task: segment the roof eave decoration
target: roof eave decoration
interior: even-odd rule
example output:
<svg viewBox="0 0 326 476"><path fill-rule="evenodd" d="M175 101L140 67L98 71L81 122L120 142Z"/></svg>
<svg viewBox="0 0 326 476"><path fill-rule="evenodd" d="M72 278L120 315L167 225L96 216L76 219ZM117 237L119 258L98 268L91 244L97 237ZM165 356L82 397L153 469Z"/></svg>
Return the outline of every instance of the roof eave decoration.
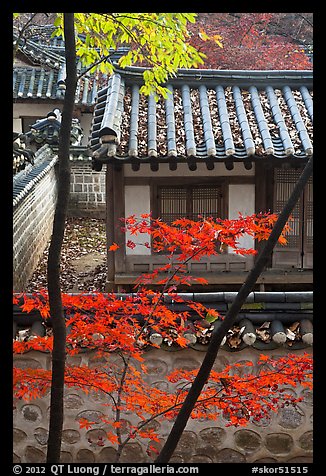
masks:
<svg viewBox="0 0 326 476"><path fill-rule="evenodd" d="M168 162L171 169L175 169L178 163L186 161L191 169L195 171L197 162L205 162L209 170L214 168L214 162L224 162L228 169L233 169L233 162L241 162L249 169L254 161L268 158L285 161L290 160L295 165L303 164L313 154L312 137L313 106L311 92L313 75L311 71L233 71L211 70L182 70L166 85L169 91L166 99L156 102L152 95L143 100L139 93L144 68L129 67L124 70L117 68L106 88L99 91L94 113L89 146L92 152L94 170L101 170L101 163L131 163L136 170L142 162L154 164ZM146 150L140 151L140 140L144 141L146 135Z"/></svg>
<svg viewBox="0 0 326 476"><path fill-rule="evenodd" d="M240 310L234 325L230 328L221 343L221 349L232 352L239 351L247 347L251 348L257 351L264 351L282 348L291 351L310 348L313 344L313 292L251 292ZM183 302L176 302L171 295L163 294L163 300L167 307L175 313L187 311L188 317L186 322L184 336L188 341L189 347L201 351L207 351L207 346L211 338L213 330L221 325L223 319L217 319L212 323L200 318L187 303L192 301L202 303L208 308L216 310L221 316L225 316L237 293L227 292L218 292L216 293L182 293L178 295L183 298ZM19 304L14 305L13 314L14 340L30 340L36 335L44 336L48 329L51 333L52 319L43 320L39 312L35 309L28 314L19 307L23 304L23 298L19 296ZM159 328L154 331L148 327L144 334L145 347L150 342L159 346L164 350L179 350L183 349L174 340L178 336L171 327L171 338L163 338ZM134 294L116 294L116 298L125 299L133 299Z"/></svg>
<svg viewBox="0 0 326 476"><path fill-rule="evenodd" d="M99 128L97 122L95 126L99 131L98 134L102 145L100 149L96 151L94 156L99 158L104 156L113 157L116 155L116 147L120 140L120 129L121 117L123 109L124 84L119 73L111 76L108 85L106 99L103 105L104 109L103 116L99 126Z"/></svg>
<svg viewBox="0 0 326 476"><path fill-rule="evenodd" d="M59 109L55 109L47 114L46 118L38 120L31 126L30 131L25 134L25 136L31 144L35 144L39 147L45 144L54 145L58 145L59 141L59 136L61 125L61 113ZM72 145L80 145L83 135L83 131L80 125L79 119L73 117L71 128L71 137L70 141Z"/></svg>

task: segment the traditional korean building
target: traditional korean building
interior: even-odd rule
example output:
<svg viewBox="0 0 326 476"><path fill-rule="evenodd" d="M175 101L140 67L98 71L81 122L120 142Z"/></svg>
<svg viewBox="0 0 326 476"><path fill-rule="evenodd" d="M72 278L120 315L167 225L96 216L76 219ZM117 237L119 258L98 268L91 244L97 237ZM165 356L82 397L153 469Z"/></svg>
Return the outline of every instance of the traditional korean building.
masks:
<svg viewBox="0 0 326 476"><path fill-rule="evenodd" d="M62 106L65 92L65 80L66 74L65 69L64 42L62 37L51 37L53 26L47 25L39 27L34 36L23 40L14 37L14 43L19 42L13 68L13 127L15 132L26 133L35 122L45 118L49 112L56 108L62 110ZM74 117L79 120L84 133L83 146L87 145L87 141L90 128L92 115L97 96L98 88L101 88L102 81L107 82L107 75L100 75L87 73L79 79L76 92ZM116 51L112 51L112 61L116 61L125 52L127 48L120 48ZM85 70L79 62L77 66L79 75Z"/></svg>
<svg viewBox="0 0 326 476"><path fill-rule="evenodd" d="M108 254L108 287L130 287L139 273L151 271L164 262L164 257L139 244L133 248L125 247L129 236L122 233L117 225L120 217L150 213L168 222L183 216L195 219L198 215L237 219L239 211L243 216L265 211L280 212L306 163L313 153L312 138L313 110L312 71L251 71L183 70L166 85L169 91L167 98L156 101L153 95L146 97L139 93L143 80L143 68L131 67L123 70L117 69L104 88L99 91L93 117L90 145L94 170L99 171L106 166L106 193L109 241L118 243L120 247L114 258L112 253ZM312 289L312 242L313 238L312 193L311 178L292 214L291 229L286 247L276 246L268 266L257 281L258 289ZM188 270L193 276L203 275L211 286L239 287L255 262L252 256L239 256L226 249L223 253L200 262L188 262ZM251 237L244 237L242 245L246 247L257 246Z"/></svg>

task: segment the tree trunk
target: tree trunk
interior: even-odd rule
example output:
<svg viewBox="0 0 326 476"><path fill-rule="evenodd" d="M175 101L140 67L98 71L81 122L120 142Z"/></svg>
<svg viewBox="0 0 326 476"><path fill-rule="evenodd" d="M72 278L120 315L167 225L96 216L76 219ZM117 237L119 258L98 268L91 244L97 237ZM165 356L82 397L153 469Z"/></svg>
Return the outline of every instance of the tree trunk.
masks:
<svg viewBox="0 0 326 476"><path fill-rule="evenodd" d="M180 410L173 426L164 446L154 463L168 463L177 445L193 409L208 378L214 363L223 338L234 323L241 307L254 286L259 276L263 270L291 213L301 194L313 170L313 158L310 158L301 175L292 193L279 216L270 235L255 264L244 283L241 287L231 307L227 313L221 325L213 331L207 351L198 373Z"/></svg>
<svg viewBox="0 0 326 476"><path fill-rule="evenodd" d="M66 348L66 332L64 312L62 302L60 283L60 263L62 243L63 242L70 190L70 165L69 156L71 127L76 87L77 72L76 67L76 55L73 13L64 13L64 26L66 69L66 89L62 113L62 121L60 130L58 154L59 163L58 192L54 218L53 229L49 250L47 275L50 312L53 328L52 377L51 389L50 412L49 434L47 452L47 463L60 463L61 442L63 422L63 401Z"/></svg>

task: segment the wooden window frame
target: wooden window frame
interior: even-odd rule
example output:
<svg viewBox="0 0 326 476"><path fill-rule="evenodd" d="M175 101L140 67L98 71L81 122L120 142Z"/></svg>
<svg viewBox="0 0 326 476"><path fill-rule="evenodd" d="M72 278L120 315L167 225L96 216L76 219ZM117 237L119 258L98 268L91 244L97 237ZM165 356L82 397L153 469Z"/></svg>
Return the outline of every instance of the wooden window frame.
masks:
<svg viewBox="0 0 326 476"><path fill-rule="evenodd" d="M151 183L151 206L153 217L158 218L160 215L160 206L159 202L160 198L159 193L160 189L164 187L176 187L185 188L190 197L191 191L195 188L208 188L217 186L221 188L221 211L220 218L226 218L228 215L228 183L223 180L209 180L181 178L177 178L169 179L163 178ZM187 215L188 217L191 205L189 198L187 201Z"/></svg>

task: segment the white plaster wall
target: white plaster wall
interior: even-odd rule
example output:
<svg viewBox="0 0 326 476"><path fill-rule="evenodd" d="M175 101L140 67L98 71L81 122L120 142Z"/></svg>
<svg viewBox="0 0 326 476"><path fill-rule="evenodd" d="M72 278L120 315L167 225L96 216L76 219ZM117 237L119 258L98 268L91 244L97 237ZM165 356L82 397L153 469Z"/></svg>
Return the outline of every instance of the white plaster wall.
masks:
<svg viewBox="0 0 326 476"><path fill-rule="evenodd" d="M62 105L58 105L53 103L29 104L19 103L13 104L13 131L18 132L22 132L22 124L21 117L36 116L40 118L44 118L49 112L58 107L62 112ZM87 145L90 134L91 123L92 119L92 113L82 113L80 117L80 123L84 133L84 136L82 140L82 145Z"/></svg>
<svg viewBox="0 0 326 476"><path fill-rule="evenodd" d="M223 163L216 163L214 168L212 171L208 171L205 163L201 163L197 164L197 170L192 172L186 164L178 164L178 167L176 171L170 171L168 164L159 164L159 171L155 172L151 171L149 164L142 164L137 172L133 171L130 165L125 165L125 177L157 177L155 178L163 177L175 177L179 176L186 177L202 177L207 176L211 177L218 176L254 176L255 173L254 164L251 170L246 170L243 164L235 162L233 170L228 171Z"/></svg>
<svg viewBox="0 0 326 476"><path fill-rule="evenodd" d="M140 215L146 213L150 213L150 186L144 185L125 185L125 216L135 215L136 217L140 217ZM140 234L136 236L126 232L126 242L130 240L136 243L136 247L132 249L126 246L126 255L150 255L152 251L145 246L144 245L145 242L150 242L150 236L147 234Z"/></svg>
<svg viewBox="0 0 326 476"><path fill-rule="evenodd" d="M90 134L91 125L92 119L92 113L82 113L79 119L80 119L80 124L83 130L84 135L81 145L85 145L85 147L88 143L88 141Z"/></svg>
<svg viewBox="0 0 326 476"><path fill-rule="evenodd" d="M17 103L13 105L13 130L16 132L22 132L22 124L21 117L33 116L37 116L43 119L51 111L56 107L54 104L45 103L39 104L29 104Z"/></svg>
<svg viewBox="0 0 326 476"><path fill-rule="evenodd" d="M252 215L255 211L255 184L229 184L229 219L237 219L239 215L239 211L243 216ZM246 235L239 239L239 245L244 248L248 249L254 247L254 238L248 235ZM229 252L233 251L229 247Z"/></svg>

